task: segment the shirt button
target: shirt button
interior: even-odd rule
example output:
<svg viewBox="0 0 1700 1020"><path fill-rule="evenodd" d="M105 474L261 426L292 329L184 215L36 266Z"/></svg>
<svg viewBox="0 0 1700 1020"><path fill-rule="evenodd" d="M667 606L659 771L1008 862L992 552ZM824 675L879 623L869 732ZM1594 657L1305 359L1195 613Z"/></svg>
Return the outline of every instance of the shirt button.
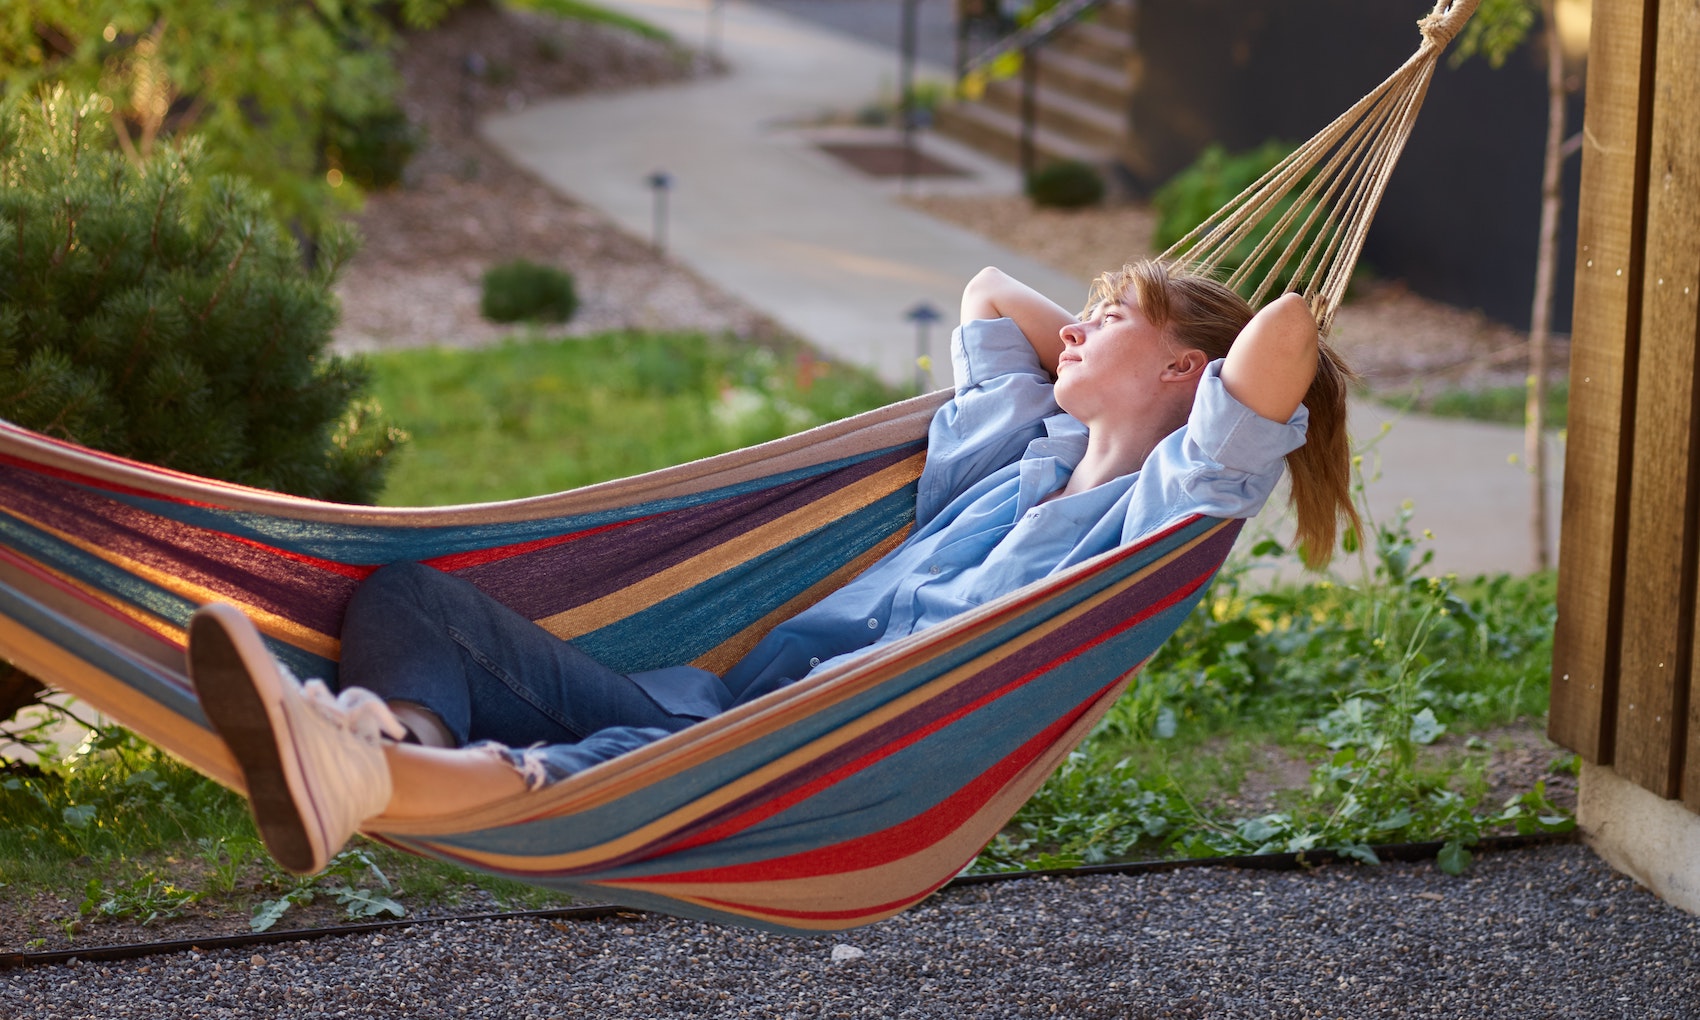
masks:
<svg viewBox="0 0 1700 1020"><path fill-rule="evenodd" d="M819 666L821 659L818 657L811 657L809 661L809 665L811 669Z"/></svg>
<svg viewBox="0 0 1700 1020"><path fill-rule="evenodd" d="M879 625L878 620L873 618L868 619L868 625L869 629L877 629Z"/></svg>
<svg viewBox="0 0 1700 1020"><path fill-rule="evenodd" d="M929 567L929 573L933 575L937 575L941 573L941 567L935 564Z"/></svg>

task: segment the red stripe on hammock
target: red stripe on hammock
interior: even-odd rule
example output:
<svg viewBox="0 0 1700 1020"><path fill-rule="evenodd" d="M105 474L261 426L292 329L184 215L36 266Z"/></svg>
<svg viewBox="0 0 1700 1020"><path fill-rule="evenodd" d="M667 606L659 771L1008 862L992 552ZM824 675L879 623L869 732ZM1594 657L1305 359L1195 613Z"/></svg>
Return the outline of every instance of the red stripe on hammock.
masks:
<svg viewBox="0 0 1700 1020"><path fill-rule="evenodd" d="M606 881L599 884L615 886L706 882L719 883L782 881L832 875L896 862L938 842L957 831L1018 774L1034 762L1119 681L1113 681L1027 741L934 808L888 829L846 842L788 857L661 876ZM818 914L803 912L786 916L830 918L831 913Z"/></svg>
<svg viewBox="0 0 1700 1020"><path fill-rule="evenodd" d="M653 514L628 519L566 534L547 537L509 545L449 554L422 560L424 564L446 572L452 572L478 566L620 529L665 515Z"/></svg>
<svg viewBox="0 0 1700 1020"><path fill-rule="evenodd" d="M1191 595L1216 571L1212 569L1197 576L1115 627L1107 629L1090 640L1043 664L893 742L872 751L780 796L764 801L748 811L677 843L662 845L638 859L650 859L728 838L775 815L937 732L979 709L1036 680L1149 618L1168 609Z"/></svg>
<svg viewBox="0 0 1700 1020"><path fill-rule="evenodd" d="M167 495L50 466L11 455L0 453L0 463L28 472L107 492L152 499L189 506L219 510L228 509L216 504ZM163 474L169 473L149 465L121 460L120 462ZM175 475L182 478L198 481L208 481L191 475ZM84 448L71 447L80 450Z"/></svg>
<svg viewBox="0 0 1700 1020"><path fill-rule="evenodd" d="M378 565L351 564L312 556L284 549L243 536L215 529L196 529L207 531L235 543L253 548L274 556L318 570L339 575L358 581L363 580L378 569Z"/></svg>

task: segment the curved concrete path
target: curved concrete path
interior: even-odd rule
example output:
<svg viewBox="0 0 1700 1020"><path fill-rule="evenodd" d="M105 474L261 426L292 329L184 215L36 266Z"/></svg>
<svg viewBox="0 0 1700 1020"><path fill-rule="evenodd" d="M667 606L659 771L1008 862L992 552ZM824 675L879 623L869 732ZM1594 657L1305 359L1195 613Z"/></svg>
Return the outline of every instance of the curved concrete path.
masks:
<svg viewBox="0 0 1700 1020"><path fill-rule="evenodd" d="M552 101L487 121L482 130L491 141L558 190L599 209L637 237L656 237L657 197L648 180L658 170L670 176L661 241L670 255L838 359L867 367L893 383L947 383L944 365L917 374L918 352L942 358L962 283L983 265L997 264L1069 307L1081 300L1084 283L960 228L932 219L899 201L903 187L1015 193L1020 181L1010 169L922 132L921 149L968 172L955 178L876 179L865 175L818 148L820 141L865 136L868 132L820 125L827 114L851 112L896 94L900 60L891 49L742 0L603 0L608 5L670 31L681 42L720 55L727 73L680 84ZM1391 523L1407 499L1415 505L1412 529L1433 532L1434 570L1466 574L1532 570L1528 477L1520 465L1521 429L1404 416L1377 442L1366 463L1380 467L1365 489L1375 518ZM1375 438L1392 413L1366 404L1353 409L1354 434ZM923 334L905 315L924 302L945 317ZM1562 450L1553 450L1551 488L1554 548ZM869 4L873 16L895 16L892 4ZM945 71L923 64L917 77L945 78ZM1273 512L1263 522L1281 530Z"/></svg>

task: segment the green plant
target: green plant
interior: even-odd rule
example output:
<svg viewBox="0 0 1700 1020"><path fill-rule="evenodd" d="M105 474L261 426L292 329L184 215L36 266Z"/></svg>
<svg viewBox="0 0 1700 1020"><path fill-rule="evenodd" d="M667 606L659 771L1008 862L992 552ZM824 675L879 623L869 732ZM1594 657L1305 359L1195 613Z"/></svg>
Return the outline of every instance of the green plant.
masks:
<svg viewBox="0 0 1700 1020"><path fill-rule="evenodd" d="M405 168L422 143L422 132L398 106L390 105L368 111L358 118L335 112L327 117L323 158L328 169L337 172L364 190L380 190L394 187L402 181Z"/></svg>
<svg viewBox="0 0 1700 1020"><path fill-rule="evenodd" d="M477 350L419 349L385 352L372 356L375 392L408 426L413 439L397 461L384 497L392 505L474 502L555 492L720 453L777 437L891 402L899 395L867 374L803 354L789 355L699 334L624 334L574 338L516 340Z"/></svg>
<svg viewBox="0 0 1700 1020"><path fill-rule="evenodd" d="M135 919L145 927L157 921L180 917L184 910L201 899L201 892L186 889L155 875L146 875L107 893L98 877L90 879L85 891L86 895L79 911L82 916L98 915L104 918L122 918Z"/></svg>
<svg viewBox="0 0 1700 1020"><path fill-rule="evenodd" d="M145 848L178 844L247 828L247 806L240 799L121 728L107 727L94 731L72 755L50 767L9 769L0 775L0 861L66 861L71 859L133 856Z"/></svg>
<svg viewBox="0 0 1700 1020"><path fill-rule="evenodd" d="M510 4L518 8L546 13L565 19L608 25L659 41L670 42L672 37L664 30L647 22L583 0L506 0Z"/></svg>
<svg viewBox="0 0 1700 1020"><path fill-rule="evenodd" d="M1076 160L1065 160L1050 163L1035 171L1028 179L1025 186L1026 194L1036 205L1055 208L1074 209L1097 204L1104 198L1105 184L1102 173L1089 163Z"/></svg>
<svg viewBox="0 0 1700 1020"><path fill-rule="evenodd" d="M202 139L210 169L253 179L284 217L316 234L358 203L356 189L326 176L319 145L330 122L366 123L375 111L393 107L400 80L390 60L398 21L413 29L435 24L459 0L341 0L334 4L287 2L254 7L215 0L151 0L145 3L88 3L83 0L34 0L8 6L9 17L0 18L0 94L24 97L48 86L103 94L102 112L114 129L105 139L139 165L190 138Z"/></svg>
<svg viewBox="0 0 1700 1020"><path fill-rule="evenodd" d="M493 322L509 323L526 321L558 323L568 321L576 311L578 303L573 277L566 271L520 258L489 268L482 277L481 313Z"/></svg>
<svg viewBox="0 0 1700 1020"><path fill-rule="evenodd" d="M252 863L264 858L263 844L251 834L235 834L222 833L211 836L203 836L195 840L195 847L208 870L209 890L213 894L227 896L233 893Z"/></svg>
<svg viewBox="0 0 1700 1020"><path fill-rule="evenodd" d="M305 270L297 243L272 219L264 200L243 180L208 175L202 147L191 143L136 166L99 145L106 128L98 100L57 93L40 100L9 99L0 112L0 408L19 425L155 464L294 494L351 502L367 501L380 489L388 455L403 437L377 420L375 408L361 399L368 379L364 366L327 351L338 308L331 286L354 241L345 229L326 232L318 270Z"/></svg>
<svg viewBox="0 0 1700 1020"><path fill-rule="evenodd" d="M1459 579L1424 576L1430 555L1410 529L1408 505L1390 522L1370 521L1369 544L1347 543L1361 561L1361 581L1257 586L1249 580L1256 566L1291 555L1272 540L1255 544L1248 558L1230 563L1194 612L1090 737L980 857L975 870L1007 870L1132 857L1201 856L1327 850L1373 862L1375 844L1431 840L1445 843L1438 865L1453 873L1469 864L1469 848L1488 832L1558 832L1573 827L1573 819L1552 805L1541 782L1497 805L1485 803L1479 742L1460 759L1433 752L1446 733L1499 725L1542 712L1554 617L1552 577ZM1308 783L1280 794L1276 808L1246 817L1233 814L1231 795L1241 777L1218 775L1203 798L1187 793L1208 778L1192 764L1206 745L1241 739L1266 747L1271 737L1312 758ZM1212 745L1206 760L1237 759L1240 752ZM1178 759L1190 763L1185 783L1170 768Z"/></svg>
<svg viewBox="0 0 1700 1020"><path fill-rule="evenodd" d="M1411 401L1410 405L1430 415L1510 424L1524 422L1528 398L1527 388L1521 385L1496 387L1479 390L1449 389ZM1560 380L1546 391L1545 424L1551 428L1564 428L1568 414L1568 383Z"/></svg>
<svg viewBox="0 0 1700 1020"><path fill-rule="evenodd" d="M398 918L406 915L405 907L386 893L392 889L391 881L364 849L350 848L338 853L324 871L314 875L294 878L282 896L262 902L256 909L250 921L251 930L258 932L270 929L294 906L311 904L320 893L329 893L343 909L348 920L368 919L385 913Z"/></svg>

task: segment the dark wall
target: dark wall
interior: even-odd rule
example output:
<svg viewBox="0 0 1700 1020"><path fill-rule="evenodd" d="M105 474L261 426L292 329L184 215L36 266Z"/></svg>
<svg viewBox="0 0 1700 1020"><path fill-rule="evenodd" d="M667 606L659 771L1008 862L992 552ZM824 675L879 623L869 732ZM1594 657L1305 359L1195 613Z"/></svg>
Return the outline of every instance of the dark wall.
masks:
<svg viewBox="0 0 1700 1020"><path fill-rule="evenodd" d="M1237 152L1276 138L1293 144L1313 135L1396 69L1421 42L1415 23L1431 6L1418 0L1190 0L1138 3L1138 87L1130 112L1135 140L1126 161L1136 189L1152 190L1184 167L1213 140ZM1362 262L1382 276L1403 279L1417 292L1527 328L1532 297L1546 114L1545 76L1539 39L1532 37L1497 71L1477 56L1457 69L1443 56L1419 119L1366 242ZM1565 197L1554 329L1569 330L1579 167L1574 155L1565 164ZM1580 94L1570 101L1568 134L1581 130Z"/></svg>

